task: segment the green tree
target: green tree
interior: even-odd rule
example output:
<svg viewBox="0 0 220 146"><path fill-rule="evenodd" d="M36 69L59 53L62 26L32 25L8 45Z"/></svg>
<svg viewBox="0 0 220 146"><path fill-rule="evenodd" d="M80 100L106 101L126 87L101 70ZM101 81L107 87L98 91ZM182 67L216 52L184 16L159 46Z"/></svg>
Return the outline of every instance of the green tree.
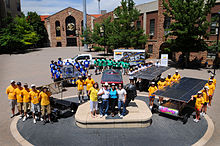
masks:
<svg viewBox="0 0 220 146"><path fill-rule="evenodd" d="M185 62L187 67L188 66L189 60L189 56L190 52L194 52L207 50L208 45L206 43L204 39L208 38L209 34L207 32L208 28L210 24L207 20L206 18L209 13L210 13L211 9L215 4L215 0L206 0L208 1L200 0L168 0L168 3L163 0L163 4L165 8L164 16L169 17L175 21L171 23L168 30L170 31L166 37L170 36L174 36L177 38L175 39L168 39L168 41L167 41L170 45L171 52L172 51L177 52L181 51L185 57L186 58Z"/></svg>
<svg viewBox="0 0 220 146"><path fill-rule="evenodd" d="M27 18L28 22L33 28L34 30L37 34L39 38L39 39L36 45L38 46L36 47L43 47L48 41L48 34L44 24L44 22L42 22L40 16L35 12L28 12L27 14Z"/></svg>

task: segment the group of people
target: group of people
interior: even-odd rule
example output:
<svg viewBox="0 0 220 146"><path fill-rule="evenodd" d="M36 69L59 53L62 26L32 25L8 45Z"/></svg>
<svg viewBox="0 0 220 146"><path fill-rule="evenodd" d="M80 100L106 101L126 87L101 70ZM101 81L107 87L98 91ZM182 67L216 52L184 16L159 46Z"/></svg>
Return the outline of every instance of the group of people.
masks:
<svg viewBox="0 0 220 146"><path fill-rule="evenodd" d="M50 116L51 112L50 99L51 94L48 90L47 87L43 87L42 91L36 89L36 85L34 84L31 85L31 88L29 88L27 83L24 84L22 88L22 86L21 82L17 82L17 83L13 80L11 80L10 86L8 86L6 90L6 94L8 95L8 98L12 113L11 117L12 119L15 115L15 111L16 105L21 118L23 118L23 122L32 114L33 119L33 123L37 124L35 123L38 121L43 121L44 125L46 122L46 112L49 122L53 123L51 120Z"/></svg>
<svg viewBox="0 0 220 146"><path fill-rule="evenodd" d="M211 103L213 95L215 90L216 84L216 80L213 75L212 74L208 81L209 82L205 84L204 88L195 95L192 96L192 100L195 100L195 103L196 117L194 120L194 122L198 123L200 119L200 115L204 116L207 112L207 107L208 105L211 106ZM149 92L149 105L150 109L152 109L154 102L155 98L155 94L154 93L158 90L162 90L163 88L172 84L179 81L181 78L180 74L179 74L177 69L175 73L172 77L170 73L167 77L168 78L161 77L160 81L159 81L156 86L155 82L152 82L148 90ZM163 98L161 97L159 97L159 104L163 103Z"/></svg>
<svg viewBox="0 0 220 146"><path fill-rule="evenodd" d="M122 73L125 74L127 74L130 67L130 63L129 62L124 60L118 61L112 59L108 59L102 58L104 59L98 59L96 58L94 62L95 68L95 73L96 75L101 73L102 72L107 69L122 69Z"/></svg>
<svg viewBox="0 0 220 146"><path fill-rule="evenodd" d="M102 103L101 104L100 109L100 117L107 116L109 108L111 110L111 114L113 117L117 114L116 111L116 105L118 102L118 115L121 117L125 116L126 112L126 105L125 107L126 96L127 94L125 89L124 89L122 84L119 84L118 87L113 83L110 88L108 83L103 84L101 88L99 88L99 86L97 82L96 82L92 79L90 73L85 81L82 78L82 76L79 76L79 79L76 81L78 93L79 103L85 102L84 101L84 86L86 86L87 95L88 99L90 102L90 109L92 118L97 116L98 104L98 100L100 99ZM121 110L122 107L122 112Z"/></svg>

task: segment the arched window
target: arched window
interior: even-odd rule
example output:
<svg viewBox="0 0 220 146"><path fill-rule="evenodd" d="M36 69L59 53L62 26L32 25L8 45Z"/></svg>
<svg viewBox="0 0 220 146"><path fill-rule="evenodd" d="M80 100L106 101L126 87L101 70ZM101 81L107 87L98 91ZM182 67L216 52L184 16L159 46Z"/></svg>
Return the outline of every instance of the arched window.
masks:
<svg viewBox="0 0 220 146"><path fill-rule="evenodd" d="M57 21L55 23L56 37L62 36L61 35L61 30L60 23L61 22Z"/></svg>
<svg viewBox="0 0 220 146"><path fill-rule="evenodd" d="M75 36L76 34L76 25L75 18L71 16L68 16L66 19L66 36Z"/></svg>

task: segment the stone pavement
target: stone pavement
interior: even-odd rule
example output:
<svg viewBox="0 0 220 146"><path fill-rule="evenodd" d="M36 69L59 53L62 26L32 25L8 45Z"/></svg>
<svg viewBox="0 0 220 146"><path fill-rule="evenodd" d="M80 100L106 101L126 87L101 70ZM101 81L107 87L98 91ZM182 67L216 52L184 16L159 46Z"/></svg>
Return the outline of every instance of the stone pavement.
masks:
<svg viewBox="0 0 220 146"><path fill-rule="evenodd" d="M39 51L37 51L25 54L7 55L0 55L0 64L1 68L0 73L1 77L0 82L0 90L1 90L0 94L1 98L0 107L0 145L18 145L18 144L11 135L9 126L11 122L10 115L11 112L8 104L8 100L5 91L6 87L8 86L11 79L24 83L26 82L30 84L35 83L37 86L51 83L49 66L51 59L55 60L59 57L66 58L74 57L75 55L79 53L78 48L69 47L67 48L44 48ZM220 94L220 75L218 69L216 79L217 77L217 86L212 106L208 109L208 113L212 119L215 125L215 130L212 138L208 143L208 145L220 145L220 114L220 99L216 96ZM184 76L204 79L208 79L209 75L206 70L195 70L185 69L183 70L179 70L181 76ZM76 95L76 88L69 88L67 92L64 92L64 96L71 96ZM174 73L175 69L171 68L163 74L166 75L169 73ZM92 76L96 81L100 81L100 76ZM81 51L80 53L86 53ZM96 54L93 51L92 54ZM125 80L125 83L129 81ZM58 94L57 97L61 97Z"/></svg>

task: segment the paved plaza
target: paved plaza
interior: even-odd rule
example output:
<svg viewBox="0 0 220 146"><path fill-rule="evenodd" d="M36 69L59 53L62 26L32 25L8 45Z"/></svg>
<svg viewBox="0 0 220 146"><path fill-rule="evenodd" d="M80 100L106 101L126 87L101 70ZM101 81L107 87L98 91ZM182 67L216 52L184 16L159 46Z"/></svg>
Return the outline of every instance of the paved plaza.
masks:
<svg viewBox="0 0 220 146"><path fill-rule="evenodd" d="M87 144L95 145L96 142L99 145L103 144L106 145L115 138L119 141L111 144L120 145L118 144L127 145L129 140L136 141L144 146L147 143L143 141L149 138L148 140L157 142L156 145L163 145L165 140L166 142L173 141L173 145L178 145L178 142L183 142L183 145L189 145L194 143L201 138L204 134L207 128L206 120L202 120L197 124L192 121L192 115L191 117L186 125L184 125L179 121L153 114L153 121L150 127L142 129L112 129L107 133L102 129L98 130L96 129L88 130L79 128L75 126L73 116L59 121L59 122L52 125L47 124L44 129L43 125L38 124L34 125L31 120L29 120L23 124L23 122L18 122L18 130L28 130L27 126L33 126L32 131L36 128L36 132L31 133L26 132L23 136L30 142L35 145L40 145L43 143L36 143L40 141L31 141L31 137L36 136L35 134L41 130L45 130L45 132L50 138L48 145L53 144L51 142L54 138L57 145L73 144L80 145ZM37 51L24 54L6 55L0 55L0 61L1 67L0 73L1 77L0 82L0 94L1 98L0 107L0 145L20 145L13 137L10 130L11 121L10 116L11 112L9 106L7 96L5 92L6 87L10 84L10 80L20 81L23 83L27 82L29 85L34 83L38 86L51 83L49 64L52 59L55 60L59 57L64 58L68 58L73 57L79 53L91 53L89 52L78 51L78 48L69 47L67 48L44 48ZM220 99L217 98L220 93L220 75L218 70L216 75L217 85L212 105L208 110L208 114L214 123L215 129L212 138L208 141L207 145L220 145L220 105ZM183 69L185 70L178 70L182 77L184 76L208 80L209 75L206 69L198 70ZM77 94L76 88L68 88L68 91L63 93L63 97L71 97ZM58 139L55 134L50 134L52 129L61 136L63 131L67 130L68 136L60 139L58 144ZM171 68L163 74L165 77L169 73L174 74L175 68ZM93 75L94 80L100 83L101 74L97 76ZM69 127L68 126L63 129L58 125L65 125L67 123L72 123L73 125ZM193 134L194 131L198 133L196 137L188 136L190 137L183 137L188 134ZM128 83L128 78L124 75L124 80L125 84ZM90 143L94 136L99 137L92 143ZM180 131L179 128L186 129L184 132ZM138 97L143 100L146 100L146 97ZM43 138L40 134L36 139ZM169 133L166 137L162 133ZM138 143L129 143L129 145L134 145ZM153 136L150 135L152 130L154 132ZM105 136L111 137L109 138L111 139L103 138ZM55 95L58 99L61 95ZM91 54L97 56L93 51ZM182 137L179 140L176 136ZM73 99L77 102L77 97ZM142 92L141 94L146 94L148 93ZM55 129L57 125L59 128L55 130ZM170 142L166 144L172 145ZM161 133L158 131L161 130ZM181 135L177 134L181 133Z"/></svg>

